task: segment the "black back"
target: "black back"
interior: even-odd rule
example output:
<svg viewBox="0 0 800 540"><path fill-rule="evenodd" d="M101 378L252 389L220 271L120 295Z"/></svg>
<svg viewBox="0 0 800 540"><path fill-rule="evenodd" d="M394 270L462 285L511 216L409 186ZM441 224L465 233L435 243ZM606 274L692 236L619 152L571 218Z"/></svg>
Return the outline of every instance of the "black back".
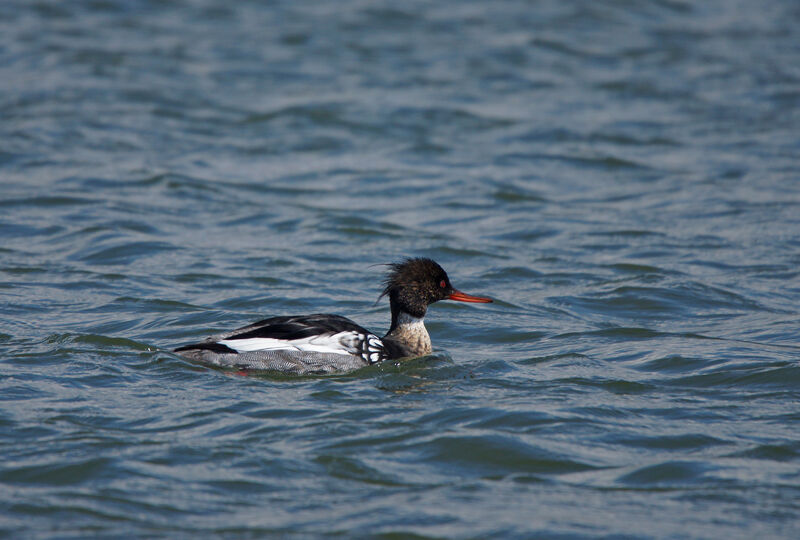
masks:
<svg viewBox="0 0 800 540"><path fill-rule="evenodd" d="M286 340L292 340L301 339L318 335L328 335L348 331L352 331L362 334L370 334L370 332L346 317L330 314L314 314L299 316L281 316L265 319L237 330L226 339L268 338Z"/></svg>
<svg viewBox="0 0 800 540"><path fill-rule="evenodd" d="M218 353L229 353L236 354L238 351L217 342L223 340L247 339L252 338L267 338L291 341L319 335L330 335L342 332L351 331L367 336L371 333L351 320L338 315L326 314L314 314L299 316L280 316L265 319L220 336L214 336L204 342L183 346L174 350L177 352L191 350L207 350Z"/></svg>

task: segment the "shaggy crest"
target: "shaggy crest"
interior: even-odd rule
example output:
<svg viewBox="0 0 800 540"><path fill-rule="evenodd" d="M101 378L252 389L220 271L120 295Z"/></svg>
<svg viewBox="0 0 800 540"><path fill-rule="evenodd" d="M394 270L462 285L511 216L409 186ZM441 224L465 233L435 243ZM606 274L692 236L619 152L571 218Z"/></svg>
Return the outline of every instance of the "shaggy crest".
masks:
<svg viewBox="0 0 800 540"><path fill-rule="evenodd" d="M444 281L446 285L445 289L450 289L450 282L446 273L439 264L428 258L420 257L418 258L409 258L397 263L390 263L386 265L390 268L383 282L385 286L379 299L405 287L421 288Z"/></svg>

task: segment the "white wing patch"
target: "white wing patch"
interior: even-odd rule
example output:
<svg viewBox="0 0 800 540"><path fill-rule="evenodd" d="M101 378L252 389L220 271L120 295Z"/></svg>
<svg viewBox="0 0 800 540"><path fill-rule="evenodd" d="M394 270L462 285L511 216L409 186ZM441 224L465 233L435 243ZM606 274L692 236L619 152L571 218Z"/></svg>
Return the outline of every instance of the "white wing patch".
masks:
<svg viewBox="0 0 800 540"><path fill-rule="evenodd" d="M285 350L326 353L348 355L357 354L357 349L353 346L366 337L356 332L350 331L325 335L313 336L306 338L294 340L284 340L272 338L255 338L222 340L217 342L233 349L240 353L267 350Z"/></svg>

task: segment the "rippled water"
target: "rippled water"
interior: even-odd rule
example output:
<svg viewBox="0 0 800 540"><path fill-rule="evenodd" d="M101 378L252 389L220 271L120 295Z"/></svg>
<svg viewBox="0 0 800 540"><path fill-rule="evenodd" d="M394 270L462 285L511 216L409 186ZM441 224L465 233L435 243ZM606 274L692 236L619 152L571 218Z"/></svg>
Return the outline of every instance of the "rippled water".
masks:
<svg viewBox="0 0 800 540"><path fill-rule="evenodd" d="M38 1L5 1L0 6L0 449L0 535L32 537L261 537L601 537L794 538L800 526L800 315L800 9L796 1L386 2ZM171 347L271 315L335 311L381 333L388 325L388 307L378 297L383 263L411 254L437 259L463 291L494 296L491 306L437 303L426 318L437 352L430 357L334 377L240 376L191 364L167 352Z"/></svg>

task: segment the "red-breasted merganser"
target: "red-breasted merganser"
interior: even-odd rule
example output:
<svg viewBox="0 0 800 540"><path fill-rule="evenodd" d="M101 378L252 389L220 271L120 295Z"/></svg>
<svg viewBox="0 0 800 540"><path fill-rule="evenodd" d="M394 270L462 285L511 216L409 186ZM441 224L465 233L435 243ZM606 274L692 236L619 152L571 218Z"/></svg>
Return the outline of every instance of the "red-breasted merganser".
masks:
<svg viewBox="0 0 800 540"><path fill-rule="evenodd" d="M390 265L381 297L388 295L392 314L391 327L382 339L349 319L338 315L324 314L272 317L230 332L210 337L200 343L179 347L174 351L187 359L217 366L250 370L262 370L301 374L342 373L384 361L426 355L432 352L431 342L423 321L428 305L444 299L466 302L489 303L492 299L468 295L453 288L445 271L433 260L426 258L412 258Z"/></svg>

